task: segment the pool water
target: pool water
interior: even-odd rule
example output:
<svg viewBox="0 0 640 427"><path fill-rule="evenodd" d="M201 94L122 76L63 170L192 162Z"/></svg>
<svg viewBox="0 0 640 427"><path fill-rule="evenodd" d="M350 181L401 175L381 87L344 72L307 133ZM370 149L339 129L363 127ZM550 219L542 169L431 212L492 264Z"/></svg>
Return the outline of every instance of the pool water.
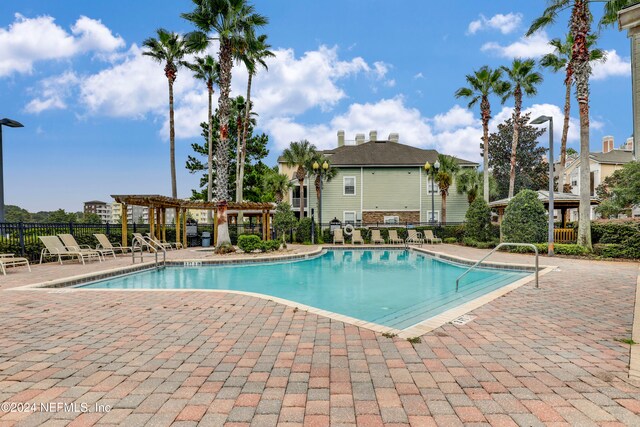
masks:
<svg viewBox="0 0 640 427"><path fill-rule="evenodd" d="M187 267L171 267L132 274L86 285L87 288L126 289L207 289L230 290L253 292L277 297L374 323L399 329L404 329L443 312L515 281L529 274L528 272L476 268L461 280L459 292L455 291L456 278L469 268L446 262L410 250L330 250L315 258L287 262L238 265Z"/></svg>

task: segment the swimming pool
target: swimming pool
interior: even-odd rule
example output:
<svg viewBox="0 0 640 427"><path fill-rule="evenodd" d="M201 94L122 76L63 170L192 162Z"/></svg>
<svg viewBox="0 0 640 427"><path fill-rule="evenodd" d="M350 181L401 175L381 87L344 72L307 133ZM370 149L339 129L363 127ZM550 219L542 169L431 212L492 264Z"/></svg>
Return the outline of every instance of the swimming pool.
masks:
<svg viewBox="0 0 640 427"><path fill-rule="evenodd" d="M106 280L83 286L87 288L114 289L209 289L253 292L277 297L362 320L398 329L404 329L513 282L531 273L530 272L490 269L474 269L461 281L459 291L455 292L455 280L469 267L446 262L418 252L407 250L329 250L317 257L298 261L235 265L188 267L172 267L150 270Z"/></svg>

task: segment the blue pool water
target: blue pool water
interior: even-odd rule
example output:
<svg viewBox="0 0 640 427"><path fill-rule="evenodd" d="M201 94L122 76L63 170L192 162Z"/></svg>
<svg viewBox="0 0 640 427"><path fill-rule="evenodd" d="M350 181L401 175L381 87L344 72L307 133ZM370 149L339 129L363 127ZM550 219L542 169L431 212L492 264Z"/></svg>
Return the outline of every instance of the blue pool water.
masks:
<svg viewBox="0 0 640 427"><path fill-rule="evenodd" d="M274 296L363 320L399 329L404 329L449 309L513 282L530 273L514 271L483 269L475 269L462 279L459 292L455 293L455 281L468 267L448 263L413 251L401 250L331 250L320 256L311 259L277 263L194 267L171 267L132 274L86 285L91 288L126 289L212 289L245 291Z"/></svg>

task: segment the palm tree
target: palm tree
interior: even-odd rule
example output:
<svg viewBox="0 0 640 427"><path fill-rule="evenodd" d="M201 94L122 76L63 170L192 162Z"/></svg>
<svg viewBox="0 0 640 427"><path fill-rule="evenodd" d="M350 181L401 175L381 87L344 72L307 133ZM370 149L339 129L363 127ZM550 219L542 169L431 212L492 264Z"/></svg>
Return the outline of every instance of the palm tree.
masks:
<svg viewBox="0 0 640 427"><path fill-rule="evenodd" d="M297 142L291 142L289 147L283 151L282 157L286 165L293 168L297 168L295 175L300 187L300 220L304 217L305 202L304 185L304 181L308 171L308 166L313 163L313 159L316 155L316 147L306 140L302 140Z"/></svg>
<svg viewBox="0 0 640 427"><path fill-rule="evenodd" d="M456 178L456 185L458 194L466 194L469 205L474 202L482 186L482 178L480 174L476 169L470 168L463 168L458 174Z"/></svg>
<svg viewBox="0 0 640 427"><path fill-rule="evenodd" d="M564 180L563 180L567 154L567 142L571 108L571 89L573 85L573 70L571 66L571 53L574 40L571 34L568 32L564 42L557 38L550 41L549 44L554 47L555 51L544 56L540 61L540 66L551 69L554 72L565 71L565 77L564 81L565 89L564 119L561 139L560 162L557 170L557 174L559 178L559 192L564 192ZM592 61L601 61L605 59L605 53L602 49L594 48L598 36L592 34L588 36L589 53Z"/></svg>
<svg viewBox="0 0 640 427"><path fill-rule="evenodd" d="M537 92L537 85L543 81L543 77L540 73L535 71L536 64L534 59L528 59L524 60L515 58L510 68L503 66L501 68L505 73L511 84L510 90L503 96L503 103L508 97L513 97L515 104L513 114L513 133L510 163L510 176L508 197L510 198L514 196L515 180L516 156L520 130L520 119L522 108L522 100L523 94L527 96L535 96Z"/></svg>
<svg viewBox="0 0 640 427"><path fill-rule="evenodd" d="M172 197L177 199L177 187L175 157L175 135L174 112L174 104L173 85L177 77L178 65L182 64L182 60L185 56L198 50L198 47L190 43L189 37L184 38L180 35L160 28L157 31L157 38L150 37L144 41L142 46L147 49L142 54L150 57L157 62L165 64L164 71L168 80L169 90L169 110L170 140L170 158Z"/></svg>
<svg viewBox="0 0 640 427"><path fill-rule="evenodd" d="M273 194L275 198L276 204L280 204L283 200L286 193L292 186L290 178L286 175L275 171L267 175L264 182L264 186L266 191Z"/></svg>
<svg viewBox="0 0 640 427"><path fill-rule="evenodd" d="M491 118L491 107L489 98L492 93L502 97L509 90L510 86L508 83L502 80L502 73L500 69L493 70L487 66L483 66L471 75L467 75L466 79L469 86L458 89L454 95L458 98L466 98L470 100L468 107L471 108L480 102L481 116L483 128L483 150L484 198L488 203L489 199L489 175L488 164L489 122Z"/></svg>
<svg viewBox="0 0 640 427"><path fill-rule="evenodd" d="M242 128L242 138L238 140L238 159L236 169L236 201L240 203L243 199L243 187L246 156L247 133L250 113L252 108L251 99L252 78L257 72L258 64L268 69L265 60L266 58L276 56L268 49L272 46L266 43L267 35L261 35L256 38L250 33L245 43L245 49L240 53L240 58L247 68L248 74L247 93L245 109L245 115Z"/></svg>
<svg viewBox="0 0 640 427"><path fill-rule="evenodd" d="M588 249L592 250L590 211L590 173L589 156L590 130L589 107L589 80L591 73L590 57L588 40L591 29L592 16L589 6L589 0L551 0L543 15L535 20L527 32L527 36L555 22L560 12L566 9L571 9L570 24L570 32L573 38L571 53L570 66L573 73L576 86L576 97L579 105L580 125L580 198L578 232L577 244ZM611 25L617 21L617 14L622 8L634 4L637 0L606 0L604 6L604 14L600 21L600 27Z"/></svg>
<svg viewBox="0 0 640 427"><path fill-rule="evenodd" d="M208 123L209 127L208 138L208 173L207 196L207 201L211 202L213 199L213 188L212 184L213 170L213 130L212 97L214 92L213 85L218 83L218 64L210 54L203 57L196 57L194 63L185 62L184 65L188 67L194 73L194 77L205 82L208 90ZM207 216L207 223L212 224L212 211L208 209Z"/></svg>
<svg viewBox="0 0 640 427"><path fill-rule="evenodd" d="M438 161L440 166L435 177L435 182L438 186L442 198L441 217L441 222L446 224L446 200L449 193L449 187L453 184L454 178L458 173L460 168L457 161L452 157L441 154L438 154Z"/></svg>
<svg viewBox="0 0 640 427"><path fill-rule="evenodd" d="M218 58L219 68L220 92L218 107L220 130L219 141L216 151L217 178L216 187L218 230L218 246L229 245L230 241L227 219L227 202L229 198L228 178L229 170L229 117L230 103L229 98L234 50L237 46L241 46L248 34L252 34L256 28L264 26L269 22L267 18L255 12L255 6L247 4L246 0L192 0L195 5L194 12L182 14L182 17L190 21L198 28L200 39L208 40L208 33L216 32L220 43Z"/></svg>
<svg viewBox="0 0 640 427"><path fill-rule="evenodd" d="M317 200L319 201L318 210L318 215L320 226L322 228L322 221L321 190L324 182L329 182L336 177L338 173L338 169L331 166L330 160L323 153L317 152L311 162L306 168L313 173ZM323 168L326 163L327 169Z"/></svg>

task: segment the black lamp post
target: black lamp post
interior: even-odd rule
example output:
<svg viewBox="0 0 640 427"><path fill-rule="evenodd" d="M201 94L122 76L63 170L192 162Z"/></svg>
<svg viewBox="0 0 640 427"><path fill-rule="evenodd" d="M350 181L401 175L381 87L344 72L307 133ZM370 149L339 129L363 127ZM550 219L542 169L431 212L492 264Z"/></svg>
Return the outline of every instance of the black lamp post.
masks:
<svg viewBox="0 0 640 427"><path fill-rule="evenodd" d="M431 191L432 205L430 222L435 224L435 190L434 185L435 177L438 172L440 165L439 161L437 159L433 166L427 161L424 166L427 176L431 175Z"/></svg>
<svg viewBox="0 0 640 427"><path fill-rule="evenodd" d="M322 234L322 191L323 187L324 175L329 169L329 165L327 161L324 161L322 165L320 166L316 160L312 166L316 174L320 173L320 187L318 205L318 215L319 219L320 231ZM322 167L322 171L320 171L319 168Z"/></svg>
<svg viewBox="0 0 640 427"><path fill-rule="evenodd" d="M0 120L0 224L5 222L5 217L4 193L3 170L3 164L2 151L3 153L2 144L2 126L12 127L14 128L23 127L22 123L9 119L5 118Z"/></svg>
<svg viewBox="0 0 640 427"><path fill-rule="evenodd" d="M553 118L550 116L541 116L529 122L532 124L542 124L546 122L549 122L549 178L549 205L548 209L549 211L548 234L548 256L554 256L554 180L554 168L553 139ZM562 185L562 181L560 181L560 185Z"/></svg>

